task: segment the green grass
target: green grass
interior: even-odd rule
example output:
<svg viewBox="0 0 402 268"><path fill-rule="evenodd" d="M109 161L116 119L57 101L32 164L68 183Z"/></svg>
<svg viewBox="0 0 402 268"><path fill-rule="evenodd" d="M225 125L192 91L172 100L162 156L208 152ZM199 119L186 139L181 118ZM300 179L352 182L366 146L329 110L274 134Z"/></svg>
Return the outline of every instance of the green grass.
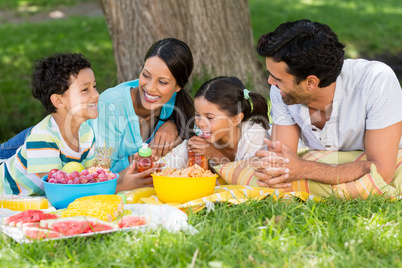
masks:
<svg viewBox="0 0 402 268"><path fill-rule="evenodd" d="M262 0L249 0L253 32L255 43L261 35L273 30L281 23L301 19L308 19L329 25L338 36L339 40L346 45L346 57L356 58L361 57L374 57L386 53L394 54L401 53L402 31L402 25L399 20L402 16L402 6L399 0L384 0L380 1L364 0L303 0L299 1L293 0L274 0L270 1Z"/></svg>
<svg viewBox="0 0 402 268"><path fill-rule="evenodd" d="M54 8L65 6L72 6L80 3L87 2L94 2L98 0L0 0L0 10L12 10L16 12L14 14L20 17L25 17L42 12L50 11Z"/></svg>
<svg viewBox="0 0 402 268"><path fill-rule="evenodd" d="M51 23L45 22L30 24L0 26L0 35L7 38L0 38L0 94L0 106L4 115L0 119L0 141L11 137L15 134L27 127L36 124L44 117L44 109L41 103L32 97L30 89L30 80L34 62L39 59L55 53L70 52L80 52L90 59L96 76L98 87L101 91L117 84L115 66L112 46L104 18L81 18L77 17L66 20L56 20Z"/></svg>
<svg viewBox="0 0 402 268"><path fill-rule="evenodd" d="M341 201L330 198L324 203L289 201L276 201L268 200L233 206L225 204L217 204L214 212L207 214L205 210L190 216L189 222L198 230L199 234L191 235L182 232L174 234L163 230L144 233L118 233L101 236L21 245L6 237L0 237L0 267L74 267L189 267L194 257L196 267L401 267L402 235L402 202L391 203L380 198L367 200Z"/></svg>

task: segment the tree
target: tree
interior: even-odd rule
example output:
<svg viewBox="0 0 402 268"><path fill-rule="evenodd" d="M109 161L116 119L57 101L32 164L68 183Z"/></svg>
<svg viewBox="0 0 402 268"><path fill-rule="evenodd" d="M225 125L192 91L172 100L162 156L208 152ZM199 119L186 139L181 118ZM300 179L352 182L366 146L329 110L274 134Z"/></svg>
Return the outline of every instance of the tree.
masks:
<svg viewBox="0 0 402 268"><path fill-rule="evenodd" d="M138 77L143 63L143 59L147 50L151 44L160 39L168 37L174 37L186 42L193 51L195 65L192 78L197 77L202 79L208 76L210 78L221 75L236 76L249 85L253 85L252 89L267 96L268 89L262 65L258 60L253 41L248 0L142 0L101 0L102 7L112 40L117 68L117 76L118 82L126 81Z"/></svg>

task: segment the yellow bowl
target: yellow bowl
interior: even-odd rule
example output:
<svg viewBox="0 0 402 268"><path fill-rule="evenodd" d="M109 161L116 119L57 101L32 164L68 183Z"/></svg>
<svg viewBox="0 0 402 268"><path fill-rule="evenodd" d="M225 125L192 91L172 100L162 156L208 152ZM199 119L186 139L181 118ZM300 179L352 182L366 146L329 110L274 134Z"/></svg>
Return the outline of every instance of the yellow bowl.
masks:
<svg viewBox="0 0 402 268"><path fill-rule="evenodd" d="M151 174L153 178L153 182L155 190L157 196L162 202L167 203L180 203L182 204L193 200L211 195L213 193L216 183L216 179L219 175L215 175L211 177L173 177L163 176Z"/></svg>

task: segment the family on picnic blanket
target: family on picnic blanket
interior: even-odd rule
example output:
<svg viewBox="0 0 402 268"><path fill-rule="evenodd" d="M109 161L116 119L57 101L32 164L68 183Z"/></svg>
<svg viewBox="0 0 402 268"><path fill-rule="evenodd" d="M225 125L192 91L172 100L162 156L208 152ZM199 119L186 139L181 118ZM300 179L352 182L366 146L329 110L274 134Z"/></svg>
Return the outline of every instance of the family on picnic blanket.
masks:
<svg viewBox="0 0 402 268"><path fill-rule="evenodd" d="M268 117L268 102L263 96L247 88L240 79L230 76L219 76L206 81L195 94L194 102L185 88L193 69L193 58L191 50L187 44L175 38L168 38L157 41L147 51L138 79L122 83L99 94L96 88L96 79L89 60L79 53L56 54L38 61L32 76L32 95L42 103L49 115L36 125L25 130L0 146L0 193L20 195L44 195L42 177L53 169L60 169L69 161L77 161L86 166L91 165L96 145L116 148L111 157L111 171L119 174L116 192L152 186L151 172L173 163L169 160L179 158L186 160L188 150L207 156L211 169L220 175L220 183L254 186L285 192L300 191L322 197L337 194L343 197L366 197L372 194L381 194L394 197L402 193L402 90L396 75L390 67L381 62L362 59L344 59L344 46L328 25L304 19L281 24L273 31L261 36L257 45L257 53L264 58L269 76L272 126ZM138 172L134 159L144 142L149 143L159 161L149 170Z"/></svg>

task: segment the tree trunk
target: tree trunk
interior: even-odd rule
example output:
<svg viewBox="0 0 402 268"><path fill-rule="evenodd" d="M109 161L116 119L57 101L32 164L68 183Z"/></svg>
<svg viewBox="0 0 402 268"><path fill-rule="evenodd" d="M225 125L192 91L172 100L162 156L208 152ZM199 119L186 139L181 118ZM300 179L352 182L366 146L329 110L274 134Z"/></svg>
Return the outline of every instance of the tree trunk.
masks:
<svg viewBox="0 0 402 268"><path fill-rule="evenodd" d="M106 18L114 48L114 52L117 68L117 78L119 82L137 78L141 70L145 53L152 43L160 39L168 37L174 37L187 43L192 50L195 65L191 80L196 77L201 79L210 78L221 75L236 76L248 85L252 86L250 89L268 96L268 87L263 73L263 66L258 60L253 41L248 0L127 0L101 0L102 7Z"/></svg>

